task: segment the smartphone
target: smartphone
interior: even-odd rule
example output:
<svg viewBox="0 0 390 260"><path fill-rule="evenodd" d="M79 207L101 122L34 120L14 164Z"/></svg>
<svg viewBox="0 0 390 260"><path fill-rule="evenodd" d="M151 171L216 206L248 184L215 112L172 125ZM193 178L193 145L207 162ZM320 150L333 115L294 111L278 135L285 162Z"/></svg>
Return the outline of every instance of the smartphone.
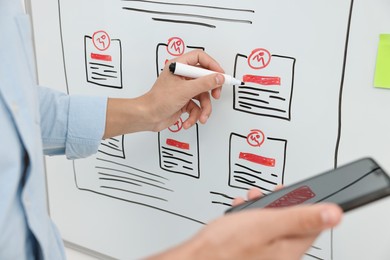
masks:
<svg viewBox="0 0 390 260"><path fill-rule="evenodd" d="M330 202L338 204L345 212L385 197L390 195L390 179L387 173L371 158L364 158L348 164L307 179L292 185L287 186L280 190L272 192L258 199L251 200L227 210L226 213L230 213L242 210L254 208L274 208L323 202Z"/></svg>

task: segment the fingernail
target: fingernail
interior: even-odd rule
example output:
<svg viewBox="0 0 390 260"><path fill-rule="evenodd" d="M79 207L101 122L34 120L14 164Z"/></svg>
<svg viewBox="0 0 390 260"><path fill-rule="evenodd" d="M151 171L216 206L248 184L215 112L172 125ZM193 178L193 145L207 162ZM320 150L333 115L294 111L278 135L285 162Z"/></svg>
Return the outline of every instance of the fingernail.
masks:
<svg viewBox="0 0 390 260"><path fill-rule="evenodd" d="M223 75L219 74L217 74L216 79L217 86L218 85L222 85L223 81L224 83L224 79Z"/></svg>
<svg viewBox="0 0 390 260"><path fill-rule="evenodd" d="M338 213L335 211L331 209L325 209L321 212L321 216L324 224L331 224L336 222L338 218Z"/></svg>
<svg viewBox="0 0 390 260"><path fill-rule="evenodd" d="M202 124L205 124L207 121L209 117L207 115L203 115L205 116L202 116Z"/></svg>

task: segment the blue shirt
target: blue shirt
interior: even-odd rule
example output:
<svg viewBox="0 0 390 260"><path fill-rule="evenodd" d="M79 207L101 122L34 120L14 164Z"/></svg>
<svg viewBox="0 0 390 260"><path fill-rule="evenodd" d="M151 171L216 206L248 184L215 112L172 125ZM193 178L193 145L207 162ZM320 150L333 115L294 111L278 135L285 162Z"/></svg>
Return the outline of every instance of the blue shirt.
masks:
<svg viewBox="0 0 390 260"><path fill-rule="evenodd" d="M36 86L33 50L29 17L23 13L20 1L12 0L0 0L0 33L1 37L0 52L0 259L65 259L61 237L47 214L43 154L51 155L64 154L71 159L85 157L96 152L104 132L106 111L107 99L102 97L71 96L45 88Z"/></svg>

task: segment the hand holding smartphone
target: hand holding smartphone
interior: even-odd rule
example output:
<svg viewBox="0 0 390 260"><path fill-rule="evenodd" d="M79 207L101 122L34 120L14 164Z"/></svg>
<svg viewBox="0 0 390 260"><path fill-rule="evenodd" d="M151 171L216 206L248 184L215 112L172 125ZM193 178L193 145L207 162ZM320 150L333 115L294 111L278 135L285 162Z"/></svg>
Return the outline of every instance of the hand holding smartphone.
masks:
<svg viewBox="0 0 390 260"><path fill-rule="evenodd" d="M318 175L289 186L254 200L251 200L227 210L226 213L230 213L246 209L255 208L274 208L322 202L330 202L338 204L345 212L390 195L390 179L387 173L371 158L364 158L338 168Z"/></svg>

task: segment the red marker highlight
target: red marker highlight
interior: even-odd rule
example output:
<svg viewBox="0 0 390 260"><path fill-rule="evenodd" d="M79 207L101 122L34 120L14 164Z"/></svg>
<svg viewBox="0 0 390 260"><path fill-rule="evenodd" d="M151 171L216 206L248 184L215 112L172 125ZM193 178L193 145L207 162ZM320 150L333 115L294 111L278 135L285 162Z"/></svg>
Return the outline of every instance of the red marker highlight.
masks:
<svg viewBox="0 0 390 260"><path fill-rule="evenodd" d="M98 60L106 61L110 61L111 63L112 59L112 56L108 55L97 54L95 53L91 53L91 59Z"/></svg>
<svg viewBox="0 0 390 260"><path fill-rule="evenodd" d="M262 85L279 85L281 84L281 80L280 77L267 76L263 76L251 75L248 74L243 76L243 81Z"/></svg>
<svg viewBox="0 0 390 260"><path fill-rule="evenodd" d="M264 208L268 208L283 207L289 206L298 205L316 196L316 194L307 186L302 186L286 194L280 198L271 203Z"/></svg>
<svg viewBox="0 0 390 260"><path fill-rule="evenodd" d="M188 150L190 149L190 145L187 143L181 142L173 139L169 139L169 137L166 141L166 144L170 146L173 146L181 149Z"/></svg>
<svg viewBox="0 0 390 260"><path fill-rule="evenodd" d="M242 159L255 163L270 167L274 167L275 165L275 159L271 158L269 158L254 154L250 153L246 153L240 152L239 157L241 159Z"/></svg>

